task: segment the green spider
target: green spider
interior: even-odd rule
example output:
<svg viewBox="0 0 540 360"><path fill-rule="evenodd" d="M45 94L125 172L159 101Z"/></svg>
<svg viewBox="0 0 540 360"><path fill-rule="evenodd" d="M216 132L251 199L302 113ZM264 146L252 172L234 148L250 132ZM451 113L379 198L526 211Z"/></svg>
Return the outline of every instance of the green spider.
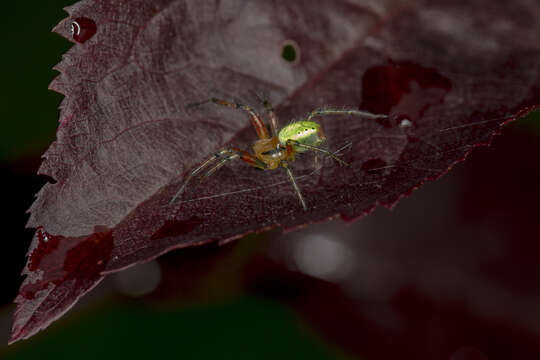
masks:
<svg viewBox="0 0 540 360"><path fill-rule="evenodd" d="M295 160L295 154L311 150L323 153L330 156L342 165L348 165L332 152L319 147L326 139L320 124L311 120L316 116L325 115L356 115L371 118L386 118L386 115L375 114L354 109L314 109L304 120L293 122L278 131L278 119L272 107L268 101L264 101L264 105L268 112L271 131L270 135L260 115L248 105L233 103L215 98L204 101L193 105L199 105L209 102L219 105L242 110L248 113L258 135L259 139L254 142L253 147L254 155L232 146L220 150L191 171L178 191L169 202L170 205L183 193L191 179L211 165L199 181L201 181L213 174L230 160L239 159L252 166L265 170L273 170L280 167L285 169L301 204L304 210L309 210L289 165Z"/></svg>

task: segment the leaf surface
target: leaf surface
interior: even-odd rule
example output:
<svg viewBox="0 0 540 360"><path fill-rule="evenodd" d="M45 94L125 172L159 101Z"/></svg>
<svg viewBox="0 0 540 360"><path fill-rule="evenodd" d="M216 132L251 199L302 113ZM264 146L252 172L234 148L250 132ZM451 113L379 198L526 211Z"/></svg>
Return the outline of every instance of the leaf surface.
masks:
<svg viewBox="0 0 540 360"><path fill-rule="evenodd" d="M156 257L172 249L218 241L223 243L246 234L275 227L292 229L339 215L348 221L367 214L378 204L390 207L428 179L436 179L465 157L473 147L488 144L503 124L537 107L540 102L539 22L540 6L535 0L525 0L517 4L499 0L415 1L320 1L316 7L309 1L282 1L136 0L99 1L85 0L67 9L69 16L54 29L70 40L73 21L77 44L68 51L56 68L60 73L50 87L64 94L56 142L46 151L40 172L56 180L42 189L30 210L29 226L38 228L30 249L25 281L21 286L11 342L31 336L59 317L107 274ZM213 97L242 101L264 112L256 94L263 94L274 104L283 125L321 106L356 108L389 116L381 122L352 116L329 116L318 118L328 139L328 146L352 166L343 168L329 158L319 159L320 167L315 167L313 154L300 155L292 167L309 210L304 212L284 171L260 171L239 162L231 162L173 204L169 204L188 171L229 143L248 151L256 135L245 113L209 104L191 108L186 105ZM294 61L285 60L281 55L288 44L297 51Z"/></svg>

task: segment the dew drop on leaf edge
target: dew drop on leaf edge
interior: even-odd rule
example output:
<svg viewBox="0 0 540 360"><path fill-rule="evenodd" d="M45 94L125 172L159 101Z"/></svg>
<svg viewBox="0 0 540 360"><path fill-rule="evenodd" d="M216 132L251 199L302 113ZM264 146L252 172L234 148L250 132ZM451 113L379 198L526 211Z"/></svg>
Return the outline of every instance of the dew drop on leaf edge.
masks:
<svg viewBox="0 0 540 360"><path fill-rule="evenodd" d="M97 31L97 27L96 23L92 20L85 17L80 17L73 20L71 26L71 31L72 37L76 42L83 43L92 38Z"/></svg>

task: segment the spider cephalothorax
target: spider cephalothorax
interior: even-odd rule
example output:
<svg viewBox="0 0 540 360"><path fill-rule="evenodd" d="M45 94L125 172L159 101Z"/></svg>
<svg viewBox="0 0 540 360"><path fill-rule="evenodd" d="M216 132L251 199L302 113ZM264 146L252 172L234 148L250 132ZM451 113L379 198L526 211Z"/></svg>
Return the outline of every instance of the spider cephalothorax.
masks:
<svg viewBox="0 0 540 360"><path fill-rule="evenodd" d="M265 170L273 170L281 167L285 169L304 210L308 209L292 172L289 167L290 163L294 162L296 153L304 152L309 150L323 153L330 156L343 165L348 165L333 153L319 147L326 139L320 124L311 120L313 117L321 115L356 115L374 118L386 118L386 115L379 115L354 109L315 109L303 120L290 123L278 131L278 122L276 114L267 100L263 102L268 112L271 132L270 135L259 114L249 106L213 98L195 105L211 102L220 105L242 110L248 113L258 135L259 139L254 142L253 147L254 155L234 147L228 147L220 150L191 171L181 187L169 202L172 203L181 195L192 178L211 165L202 177L200 181L211 175L224 165L228 160L239 159L255 167Z"/></svg>

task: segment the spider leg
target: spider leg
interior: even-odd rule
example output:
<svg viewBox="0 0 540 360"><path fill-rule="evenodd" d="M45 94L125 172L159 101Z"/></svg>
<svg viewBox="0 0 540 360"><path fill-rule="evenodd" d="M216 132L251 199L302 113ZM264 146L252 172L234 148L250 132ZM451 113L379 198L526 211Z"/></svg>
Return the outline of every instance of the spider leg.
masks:
<svg viewBox="0 0 540 360"><path fill-rule="evenodd" d="M247 105L237 103L233 103L228 101L215 98L211 98L204 101L191 104L187 105L187 108L202 105L206 103L211 102L218 105L242 110L248 113L257 133L258 137L261 139L265 139L269 138L268 130L264 124L262 119L258 113L254 109Z"/></svg>
<svg viewBox="0 0 540 360"><path fill-rule="evenodd" d="M227 161L239 158L243 161L251 165L262 169L266 169L266 164L265 164L254 156L246 152L232 146L231 148L223 149L219 151L211 157L206 160L190 172L186 179L181 187L169 202L169 205L173 203L184 191L191 179L217 160L220 159L219 162L209 169L202 177L199 181L199 183L214 173L222 167Z"/></svg>
<svg viewBox="0 0 540 360"><path fill-rule="evenodd" d="M314 110L310 112L306 119L308 121L317 116L326 115L355 115L374 119L381 118L386 118L389 116L382 114L375 114L365 111L354 109L324 109L320 108Z"/></svg>
<svg viewBox="0 0 540 360"><path fill-rule="evenodd" d="M240 158L241 155L235 153L221 160L215 165L211 168L199 179L199 183L201 183L208 177L212 175L218 170L225 165L228 161Z"/></svg>
<svg viewBox="0 0 540 360"><path fill-rule="evenodd" d="M321 168L321 164L320 166L317 154L315 154L314 161L314 165L315 171L319 171Z"/></svg>
<svg viewBox="0 0 540 360"><path fill-rule="evenodd" d="M307 149L324 153L330 156L341 164L347 166L349 166L349 164L340 159L336 154L330 151L314 146L301 143L297 141L291 140L288 141L292 143L296 146L301 147L302 147Z"/></svg>
<svg viewBox="0 0 540 360"><path fill-rule="evenodd" d="M263 103L269 115L271 132L273 137L277 137L278 135L278 119L276 114L272 106L268 100L263 100Z"/></svg>
<svg viewBox="0 0 540 360"><path fill-rule="evenodd" d="M189 174L180 188L172 198L169 203L169 205L173 203L184 191L187 185L193 177L194 177L199 173L206 167L230 151L227 149L222 149L209 158L203 162L189 173Z"/></svg>
<svg viewBox="0 0 540 360"><path fill-rule="evenodd" d="M231 160L238 159L238 158L247 163L251 165L262 169L266 169L266 165L261 161L250 154L246 152L240 150L234 149L234 153L224 158L211 168L203 175L199 181L199 183L203 182L206 178L212 175L229 161Z"/></svg>
<svg viewBox="0 0 540 360"><path fill-rule="evenodd" d="M305 211L309 210L308 209L305 202L298 185L292 172L288 166L287 163L283 162L282 165L286 170L290 180L291 180L292 184L301 204L304 210Z"/></svg>

